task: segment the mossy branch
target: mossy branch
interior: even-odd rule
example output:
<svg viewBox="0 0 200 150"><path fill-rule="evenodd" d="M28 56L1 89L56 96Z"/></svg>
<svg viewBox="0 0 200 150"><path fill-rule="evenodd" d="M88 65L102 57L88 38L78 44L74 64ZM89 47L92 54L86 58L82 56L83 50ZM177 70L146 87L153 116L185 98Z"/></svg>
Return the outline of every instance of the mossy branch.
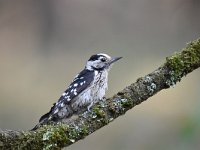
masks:
<svg viewBox="0 0 200 150"><path fill-rule="evenodd" d="M112 121L119 116L123 115L127 111L137 105L146 100L160 91L174 85L181 80L181 78L199 67L200 67L200 39L190 42L182 51L175 54L171 56L166 58L166 62L160 67L151 73L145 76L140 78L134 83L126 87L126 88L119 92L111 98L109 98L105 101L102 101L94 106L91 113L86 111L79 115L78 118L72 119L69 123L62 119L59 123L52 125L45 125L39 128L35 131L9 131L11 130L1 131L0 129L0 149L37 149L35 150L42 149L60 149L64 147L68 146L85 137L89 135L100 128L106 125Z"/></svg>

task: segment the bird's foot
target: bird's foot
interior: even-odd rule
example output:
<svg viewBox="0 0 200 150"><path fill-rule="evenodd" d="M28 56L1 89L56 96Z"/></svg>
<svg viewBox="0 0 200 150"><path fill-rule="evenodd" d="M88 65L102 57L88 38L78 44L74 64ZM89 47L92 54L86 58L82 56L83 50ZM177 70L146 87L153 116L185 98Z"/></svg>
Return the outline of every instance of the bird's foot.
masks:
<svg viewBox="0 0 200 150"><path fill-rule="evenodd" d="M91 107L93 106L93 102L91 102L89 106L88 104L87 111L90 112L91 112Z"/></svg>

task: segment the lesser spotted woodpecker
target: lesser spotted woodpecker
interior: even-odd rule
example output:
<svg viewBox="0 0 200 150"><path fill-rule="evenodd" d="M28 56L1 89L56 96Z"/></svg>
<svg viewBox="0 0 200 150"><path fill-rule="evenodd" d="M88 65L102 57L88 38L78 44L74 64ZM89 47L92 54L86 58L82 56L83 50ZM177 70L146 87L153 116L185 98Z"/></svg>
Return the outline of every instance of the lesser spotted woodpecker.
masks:
<svg viewBox="0 0 200 150"><path fill-rule="evenodd" d="M41 117L39 121L41 124L50 120L54 121L65 118L68 118L83 108L87 108L89 110L92 105L96 103L103 98L108 87L108 73L110 68L113 63L122 58L123 57L118 57L112 58L108 55L106 54L101 53L93 55L92 55L87 62L85 67L74 79L69 86L58 100L53 106L49 112Z"/></svg>

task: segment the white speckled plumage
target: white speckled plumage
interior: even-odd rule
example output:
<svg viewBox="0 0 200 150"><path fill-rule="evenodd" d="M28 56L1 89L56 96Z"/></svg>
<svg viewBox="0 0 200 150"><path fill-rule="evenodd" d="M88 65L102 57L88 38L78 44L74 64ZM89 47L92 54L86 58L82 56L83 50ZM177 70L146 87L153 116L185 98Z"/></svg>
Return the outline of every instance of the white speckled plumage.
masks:
<svg viewBox="0 0 200 150"><path fill-rule="evenodd" d="M77 113L84 108L88 108L89 109L92 105L96 103L104 97L107 89L108 89L108 73L110 68L113 63L114 62L120 59L122 57L112 58L108 55L106 54L100 53L98 54L92 55L86 64L85 69L75 76L74 80L72 82L67 89L62 95L59 99L54 105L48 113L44 115L40 118L40 122L45 122L49 120L51 120L55 121L64 118L68 118L72 115L76 113Z"/></svg>

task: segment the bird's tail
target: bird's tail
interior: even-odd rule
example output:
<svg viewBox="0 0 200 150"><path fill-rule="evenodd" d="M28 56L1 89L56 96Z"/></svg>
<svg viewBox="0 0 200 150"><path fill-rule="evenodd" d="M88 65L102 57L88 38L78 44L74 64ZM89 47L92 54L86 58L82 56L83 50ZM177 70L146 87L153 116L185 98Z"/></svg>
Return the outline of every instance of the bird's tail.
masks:
<svg viewBox="0 0 200 150"><path fill-rule="evenodd" d="M40 119L39 123L32 129L31 130L31 131L35 131L36 130L40 127L45 124L47 124L48 120L48 118L42 118L44 119ZM45 113L45 115L46 115L46 114ZM42 117L43 117L43 116L42 115Z"/></svg>
<svg viewBox="0 0 200 150"><path fill-rule="evenodd" d="M49 121L50 116L51 112L51 109L50 111L42 116L41 117L39 120L39 123L32 129L30 130L33 131L37 129L43 125L48 123Z"/></svg>
<svg viewBox="0 0 200 150"><path fill-rule="evenodd" d="M30 130L30 131L34 131L40 127L40 123L38 123L35 127Z"/></svg>

